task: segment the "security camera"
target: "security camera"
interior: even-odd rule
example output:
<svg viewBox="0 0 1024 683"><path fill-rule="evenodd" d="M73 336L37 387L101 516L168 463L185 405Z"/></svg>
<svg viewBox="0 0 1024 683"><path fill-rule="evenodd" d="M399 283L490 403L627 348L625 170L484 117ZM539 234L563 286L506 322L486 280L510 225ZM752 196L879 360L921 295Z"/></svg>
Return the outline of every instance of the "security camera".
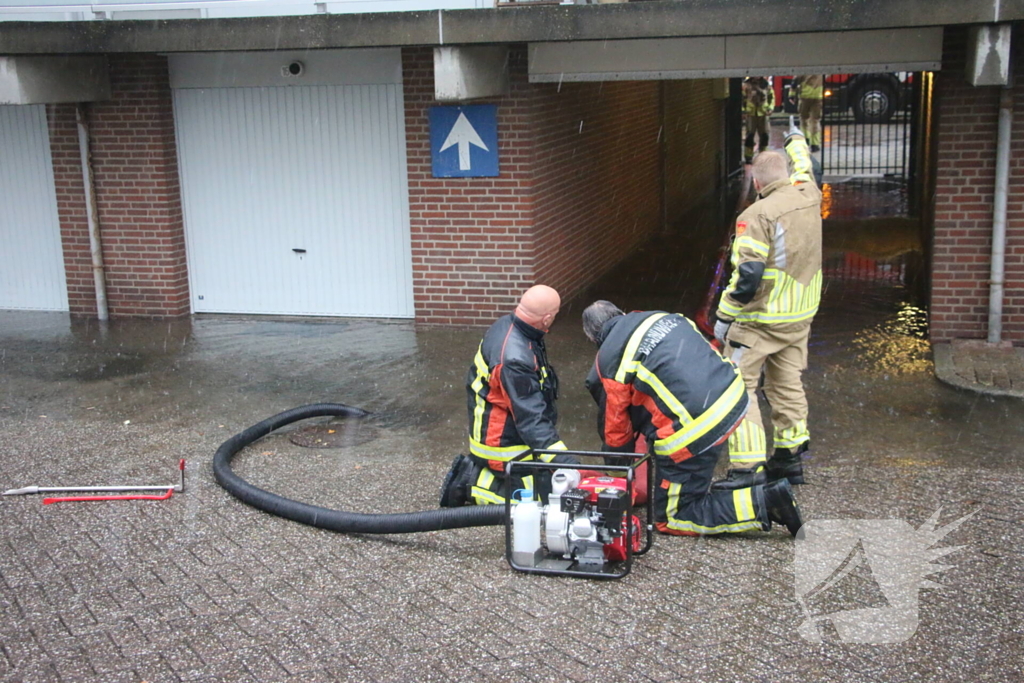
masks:
<svg viewBox="0 0 1024 683"><path fill-rule="evenodd" d="M286 78L297 77L302 76L304 72L304 64L300 61L293 61L282 67L282 76Z"/></svg>

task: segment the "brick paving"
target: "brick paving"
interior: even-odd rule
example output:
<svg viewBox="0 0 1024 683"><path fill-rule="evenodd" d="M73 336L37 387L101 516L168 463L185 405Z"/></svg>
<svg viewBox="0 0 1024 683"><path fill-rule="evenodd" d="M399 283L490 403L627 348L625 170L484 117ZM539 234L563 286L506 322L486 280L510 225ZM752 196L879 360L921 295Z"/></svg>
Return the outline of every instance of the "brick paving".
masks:
<svg viewBox="0 0 1024 683"><path fill-rule="evenodd" d="M478 331L420 331L394 324L198 321L180 332L164 323L131 323L106 336L74 326L55 335L23 315L0 327L0 486L172 482L178 457L188 458L188 491L167 501L42 505L38 496L0 498L0 681L593 681L906 681L1017 680L1023 643L1021 579L1024 472L1019 459L1019 403L971 397L933 382L929 372L892 378L856 363L845 333L821 333L808 379L819 441L799 498L807 519L900 518L917 527L941 506L941 524L978 512L941 544L963 546L935 579L945 590L920 590L920 624L914 637L897 645L844 644L829 625L819 645L802 640L794 584L794 542L783 530L722 538L659 538L623 581L610 583L521 575L506 567L499 527L385 537L341 535L305 527L245 507L214 484L210 461L221 440L277 410L316 400L343 398L373 409L377 439L338 449L302 449L284 433L270 436L239 456L236 470L255 484L292 497L344 509L379 512L434 508L439 479L463 437L462 363L451 363L452 349L474 346ZM552 331L551 350L563 376L563 434L574 447L593 448L592 409L579 382L591 356L577 331L566 326ZM878 588L858 577L846 593L856 607L880 606ZM399 391L413 377L417 393Z"/></svg>
<svg viewBox="0 0 1024 683"><path fill-rule="evenodd" d="M934 345L936 375L943 381L954 386L990 395L1012 396L1024 398L1024 347L1015 347L1010 343L990 344L982 340L955 340L951 342L939 342Z"/></svg>

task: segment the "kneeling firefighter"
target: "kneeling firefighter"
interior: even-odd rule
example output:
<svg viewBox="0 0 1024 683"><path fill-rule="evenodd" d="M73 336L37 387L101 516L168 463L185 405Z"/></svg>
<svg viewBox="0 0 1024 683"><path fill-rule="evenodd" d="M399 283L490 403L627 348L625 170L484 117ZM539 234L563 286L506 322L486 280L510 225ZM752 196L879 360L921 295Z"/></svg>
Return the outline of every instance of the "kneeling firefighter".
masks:
<svg viewBox="0 0 1024 683"><path fill-rule="evenodd" d="M440 506L455 507L468 504L504 504L505 466L511 460L531 449L567 450L556 431L558 379L554 369L548 362L544 340L560 308L560 297L552 287L536 285L525 292L514 312L499 319L489 328L479 346L467 376L470 455L457 456L442 485ZM511 487L514 501L527 500L537 494L543 502L550 490L550 472L516 478ZM578 458L567 455L540 455L545 462L580 464Z"/></svg>
<svg viewBox="0 0 1024 683"><path fill-rule="evenodd" d="M787 480L728 491L708 490L722 445L746 414L749 401L745 385L735 365L716 351L686 316L655 311L625 314L609 301L596 301L583 312L584 334L600 348L586 383L599 408L598 425L605 452L633 452L637 436L642 434L653 449L656 468L654 511L656 528L663 533L694 536L770 529L772 521L783 525L795 536L803 522Z"/></svg>

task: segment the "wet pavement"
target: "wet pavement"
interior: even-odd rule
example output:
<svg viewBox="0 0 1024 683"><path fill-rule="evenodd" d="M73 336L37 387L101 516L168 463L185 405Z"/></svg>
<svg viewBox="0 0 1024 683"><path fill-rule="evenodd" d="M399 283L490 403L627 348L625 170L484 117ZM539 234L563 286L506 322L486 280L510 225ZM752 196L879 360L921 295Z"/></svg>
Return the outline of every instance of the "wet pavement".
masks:
<svg viewBox="0 0 1024 683"><path fill-rule="evenodd" d="M0 681L593 681L912 681L1018 681L1024 646L1022 556L1024 422L1021 401L960 392L935 380L915 295L903 276L857 277L839 268L829 276L823 308L815 324L807 379L813 452L798 498L808 521L902 519L916 529L938 510L940 525L974 514L937 546L962 546L940 562L951 568L931 577L943 590L923 589L903 608L917 628L903 643L845 643L832 625L820 627L821 643L801 639L794 542L784 531L702 539L659 537L628 578L612 583L519 575L505 565L499 527L385 537L334 534L275 518L239 503L214 484L211 457L222 440L271 414L301 404L337 400L374 411L362 424L339 421L316 434L288 428L253 445L236 459L236 471L259 486L301 500L354 511L392 512L435 508L439 483L454 453L464 451L466 371L481 330L416 329L411 323L206 317L174 322L121 321L105 327L55 314L0 313L0 486L173 483L178 458L187 458L188 491L165 501L43 504L35 496L0 498ZM720 237L718 212L696 212L565 309L549 336L549 354L562 379L560 432L572 449L598 448L592 402L582 383L594 353L579 328L579 313L592 297L608 297L624 308L663 307L692 313L702 299ZM811 602L819 612L885 607L893 599L860 570L838 583L838 603ZM852 217L876 252L860 256L882 262L914 252L893 237L892 216L881 215L876 234ZM846 254L851 232L826 222L826 249ZM322 439L328 432L332 447L304 448L293 441Z"/></svg>

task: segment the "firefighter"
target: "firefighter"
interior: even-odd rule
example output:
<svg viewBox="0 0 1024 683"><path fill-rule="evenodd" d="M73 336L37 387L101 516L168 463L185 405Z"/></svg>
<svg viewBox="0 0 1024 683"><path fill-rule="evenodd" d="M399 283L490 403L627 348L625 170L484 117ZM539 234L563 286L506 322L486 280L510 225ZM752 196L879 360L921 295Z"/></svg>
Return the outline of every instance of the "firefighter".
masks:
<svg viewBox="0 0 1024 683"><path fill-rule="evenodd" d="M824 77L820 74L799 76L793 81L790 87L790 100L798 99L798 108L801 130L805 132L812 153L820 152L821 138L821 130L820 121L822 117L823 91Z"/></svg>
<svg viewBox="0 0 1024 683"><path fill-rule="evenodd" d="M560 297L552 287L537 285L524 292L515 311L498 319L487 331L470 366L467 378L470 456L457 456L442 486L441 507L455 507L467 504L504 504L505 468L507 462L531 449L567 450L556 430L558 379L554 369L548 362L544 339L560 308ZM549 485L550 471L518 479L513 484L514 501L531 499L535 490L542 500ZM579 463L572 455L540 455L544 462Z"/></svg>
<svg viewBox="0 0 1024 683"><path fill-rule="evenodd" d="M713 489L739 489L766 481L786 479L792 484L804 484L802 461L809 448L810 435L807 426L807 403L800 373L807 367L807 345L813 318L819 306L822 279L821 260L821 193L813 179L810 153L802 132L793 126L786 138L785 149L795 170L790 174L785 155L775 151L761 152L754 161L751 175L759 199L738 217L731 259L734 271L718 305L714 336L724 344L725 353L740 368L750 400L749 410L736 431L729 437L730 470L726 479L715 483ZM774 454L766 463L766 435L755 394L764 368L764 393L771 407L774 432Z"/></svg>
<svg viewBox="0 0 1024 683"><path fill-rule="evenodd" d="M746 123L745 154L745 163L751 164L754 154L754 142L756 133L758 140L758 151L764 151L768 149L769 137L769 118L774 110L775 102L774 93L767 79L763 77L747 78L744 82L744 111Z"/></svg>
<svg viewBox="0 0 1024 683"><path fill-rule="evenodd" d="M787 480L728 491L708 491L722 445L747 411L748 397L736 366L717 352L686 316L656 311L624 313L609 301L596 301L583 312L584 333L600 349L585 384L598 404L598 428L605 452L634 453L635 441L642 435L653 451L656 470L654 510L656 529L667 534L694 536L770 529L772 522L783 524L795 536L803 522Z"/></svg>

